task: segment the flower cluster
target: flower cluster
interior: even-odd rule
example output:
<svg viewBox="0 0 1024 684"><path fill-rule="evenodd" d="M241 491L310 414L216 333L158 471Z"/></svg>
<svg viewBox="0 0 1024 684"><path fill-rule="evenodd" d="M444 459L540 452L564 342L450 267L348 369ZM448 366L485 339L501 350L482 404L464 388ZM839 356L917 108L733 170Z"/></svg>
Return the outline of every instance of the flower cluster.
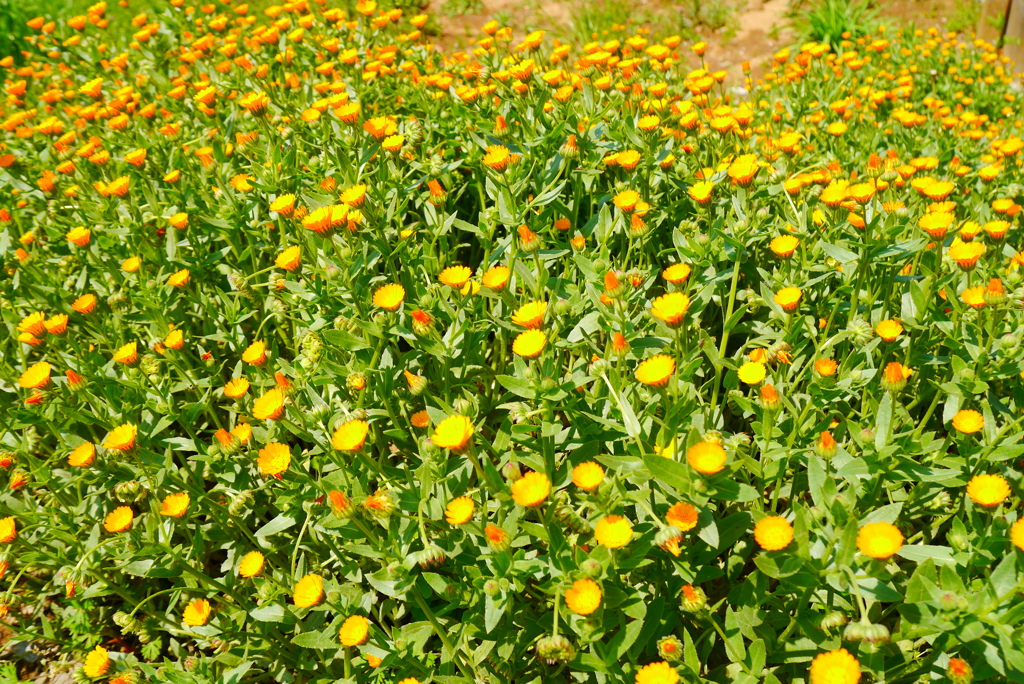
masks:
<svg viewBox="0 0 1024 684"><path fill-rule="evenodd" d="M244 4L170 2L132 19L128 35L108 34L105 2L63 23L38 18L22 61L7 57L0 120L0 297L6 334L0 340L0 469L0 613L17 639L61 643L78 682L380 681L809 682L1022 680L1023 530L1020 501L1024 427L1024 253L1021 240L1024 129L1011 66L991 45L933 31L883 31L833 49L814 43L777 53L763 77L738 79L704 62L702 46L637 31L573 46L489 22L467 51L440 52L423 35L428 18L362 0L351 10L300 0L254 13Z"/></svg>

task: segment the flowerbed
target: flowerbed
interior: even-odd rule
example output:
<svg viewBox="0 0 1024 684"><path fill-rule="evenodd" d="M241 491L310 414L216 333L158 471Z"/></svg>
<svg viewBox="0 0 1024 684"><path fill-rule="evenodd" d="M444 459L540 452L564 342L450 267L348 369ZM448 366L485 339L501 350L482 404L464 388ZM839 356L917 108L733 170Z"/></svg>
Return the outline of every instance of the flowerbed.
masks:
<svg viewBox="0 0 1024 684"><path fill-rule="evenodd" d="M3 315L0 532L3 615L14 640L60 646L78 681L263 682L812 682L1024 681L1020 498L1022 389L1021 115L1008 64L987 45L935 32L885 32L832 50L818 43L779 53L764 80L740 82L695 64L703 48L640 33L574 47L489 23L471 51L441 55L420 35L427 18L362 2L351 12L299 1L254 17L243 5L173 3L133 20L133 36L105 35L105 5L59 25L40 18L24 64L7 59L0 182Z"/></svg>

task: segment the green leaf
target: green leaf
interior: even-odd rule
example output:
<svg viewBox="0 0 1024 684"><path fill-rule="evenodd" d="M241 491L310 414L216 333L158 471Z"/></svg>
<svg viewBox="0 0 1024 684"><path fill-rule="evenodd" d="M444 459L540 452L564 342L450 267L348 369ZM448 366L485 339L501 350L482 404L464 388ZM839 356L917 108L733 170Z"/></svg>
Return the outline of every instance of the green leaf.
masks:
<svg viewBox="0 0 1024 684"><path fill-rule="evenodd" d="M691 482L689 468L680 462L653 454L644 454L644 462L656 480L661 483L667 485L678 492L685 492L689 490Z"/></svg>
<svg viewBox="0 0 1024 684"><path fill-rule="evenodd" d="M948 547L941 546L915 545L908 546L904 545L897 553L900 557L917 562L923 562L929 559L939 565L955 565L956 563L951 551Z"/></svg>
<svg viewBox="0 0 1024 684"><path fill-rule="evenodd" d="M285 620L286 614L285 607L277 604L270 604L252 610L249 614L253 619L262 622L281 622Z"/></svg>
<svg viewBox="0 0 1024 684"><path fill-rule="evenodd" d="M498 382L506 389L520 397L528 399L533 399L537 395L532 382L527 380L505 375L499 375L497 378Z"/></svg>
<svg viewBox="0 0 1024 684"><path fill-rule="evenodd" d="M881 449L888 443L891 435L892 417L893 412L892 405L892 393L886 392L877 409L874 444L876 449Z"/></svg>
<svg viewBox="0 0 1024 684"><path fill-rule="evenodd" d="M293 643L304 648L319 650L331 650L340 648L340 644L333 638L333 628L322 632L307 632L301 633L293 638L291 643Z"/></svg>
<svg viewBox="0 0 1024 684"><path fill-rule="evenodd" d="M991 585L997 597L1002 597L1010 592L1017 583L1016 560L1016 554L1012 552L1004 558L990 576Z"/></svg>

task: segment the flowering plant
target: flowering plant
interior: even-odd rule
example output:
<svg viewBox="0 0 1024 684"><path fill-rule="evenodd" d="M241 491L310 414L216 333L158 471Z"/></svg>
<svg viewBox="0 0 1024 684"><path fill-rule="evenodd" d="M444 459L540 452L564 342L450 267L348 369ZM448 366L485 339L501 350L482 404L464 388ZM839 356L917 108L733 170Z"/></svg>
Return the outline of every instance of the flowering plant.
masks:
<svg viewBox="0 0 1024 684"><path fill-rule="evenodd" d="M2 612L16 640L61 645L78 681L295 682L803 682L1024 680L1020 458L1024 411L1020 229L1022 124L1008 65L990 45L936 32L885 32L845 44L841 55L818 43L779 52L762 80L714 71L676 36L656 41L643 32L574 47L488 23L471 51L441 54L423 40L425 19L361 0L353 13L300 0L253 17L245 5L171 3L134 19L130 37L107 36L105 3L61 24L38 18L25 63L6 58L0 181L3 318L0 529Z"/></svg>

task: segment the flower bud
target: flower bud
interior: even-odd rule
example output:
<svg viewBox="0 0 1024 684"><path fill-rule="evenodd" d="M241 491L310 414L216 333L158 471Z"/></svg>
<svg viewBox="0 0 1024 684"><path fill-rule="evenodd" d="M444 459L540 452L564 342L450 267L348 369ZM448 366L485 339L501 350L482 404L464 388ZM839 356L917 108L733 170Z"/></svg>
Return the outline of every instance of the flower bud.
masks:
<svg viewBox="0 0 1024 684"><path fill-rule="evenodd" d="M131 302L127 294L121 291L117 291L108 297L107 303L111 310L117 312L123 312L131 308Z"/></svg>
<svg viewBox="0 0 1024 684"><path fill-rule="evenodd" d="M970 684L973 680L973 671L970 665L965 661L959 658L954 657L949 660L946 671L947 676L953 684Z"/></svg>
<svg viewBox="0 0 1024 684"><path fill-rule="evenodd" d="M834 629L844 626L848 623L848 618L844 613L837 611L831 611L823 616L819 622L819 626L823 631L830 632Z"/></svg>
<svg viewBox="0 0 1024 684"><path fill-rule="evenodd" d="M500 594L501 590L499 583L493 579L484 581L483 590L486 595L493 598Z"/></svg>
<svg viewBox="0 0 1024 684"><path fill-rule="evenodd" d="M146 496L147 492L139 481L135 480L129 481L116 484L113 488L113 495L120 503L136 503Z"/></svg>
<svg viewBox="0 0 1024 684"><path fill-rule="evenodd" d="M538 658L548 665L553 665L570 661L575 657L576 651L570 641L562 635L556 636L547 636L542 638L537 642L536 651Z"/></svg>
<svg viewBox="0 0 1024 684"><path fill-rule="evenodd" d="M940 596L939 603L942 610L951 612L956 611L963 611L968 609L968 601L963 597L953 592L945 592Z"/></svg>
<svg viewBox="0 0 1024 684"><path fill-rule="evenodd" d="M518 480L522 477L522 473L517 463L509 462L502 467L502 474L508 482L514 482Z"/></svg>
<svg viewBox="0 0 1024 684"><path fill-rule="evenodd" d="M661 639L657 643L658 652L661 658L669 662L677 662L682 659L683 645L677 637L671 635Z"/></svg>
<svg viewBox="0 0 1024 684"><path fill-rule="evenodd" d="M229 514L233 517L241 517L249 507L254 498L253 493L248 490L244 490L233 497L228 507Z"/></svg>
<svg viewBox="0 0 1024 684"><path fill-rule="evenodd" d="M586 558L580 565L580 569L587 577L594 578L600 577L603 573L603 567L601 563L595 559L591 558Z"/></svg>
<svg viewBox="0 0 1024 684"><path fill-rule="evenodd" d="M856 346L863 346L869 343L874 338L874 331L869 323L865 319L857 318L850 323L846 329L850 336L850 338Z"/></svg>
<svg viewBox="0 0 1024 684"><path fill-rule="evenodd" d="M955 551L965 551L969 546L969 540L965 534L958 532L950 531L946 536L946 540L953 549Z"/></svg>
<svg viewBox="0 0 1024 684"><path fill-rule="evenodd" d="M704 609L707 604L707 596L703 590L688 584L683 587L681 594L681 609L687 612L698 612Z"/></svg>
<svg viewBox="0 0 1024 684"><path fill-rule="evenodd" d="M367 377L364 373L358 372L349 375L346 380L347 389L352 392L357 392L366 388L367 382Z"/></svg>

